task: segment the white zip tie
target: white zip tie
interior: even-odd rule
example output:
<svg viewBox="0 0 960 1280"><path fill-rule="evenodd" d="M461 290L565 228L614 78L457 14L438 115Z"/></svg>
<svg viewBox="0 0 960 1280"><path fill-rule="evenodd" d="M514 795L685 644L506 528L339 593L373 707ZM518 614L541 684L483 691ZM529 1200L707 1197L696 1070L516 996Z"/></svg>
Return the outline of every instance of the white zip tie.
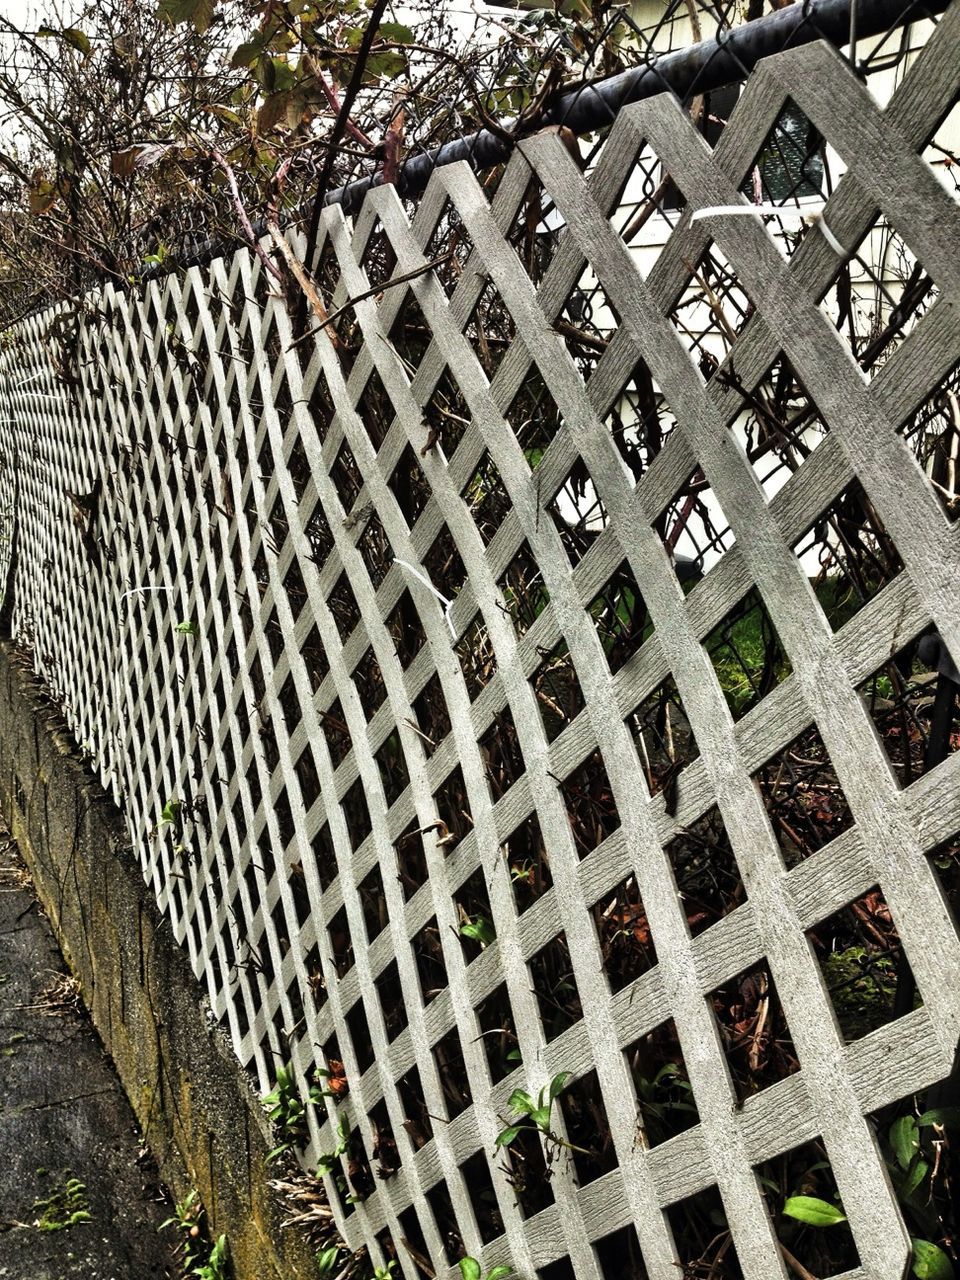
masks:
<svg viewBox="0 0 960 1280"><path fill-rule="evenodd" d="M149 592L172 592L175 588L163 586L155 586L145 585L128 590L121 594L118 603L135 594L143 595Z"/></svg>
<svg viewBox="0 0 960 1280"><path fill-rule="evenodd" d="M846 257L846 251L837 238L827 225L823 217L824 205L814 208L786 207L770 204L755 204L739 205L713 206L699 209L691 214L690 223L718 216L770 215L786 219L796 219L810 226L818 226L830 247L841 257Z"/></svg>
<svg viewBox="0 0 960 1280"><path fill-rule="evenodd" d="M454 641L457 639L456 630L451 616L451 612L454 602L443 595L425 575L408 562L395 556L394 562L409 570L421 583L427 587L444 606L444 616Z"/></svg>

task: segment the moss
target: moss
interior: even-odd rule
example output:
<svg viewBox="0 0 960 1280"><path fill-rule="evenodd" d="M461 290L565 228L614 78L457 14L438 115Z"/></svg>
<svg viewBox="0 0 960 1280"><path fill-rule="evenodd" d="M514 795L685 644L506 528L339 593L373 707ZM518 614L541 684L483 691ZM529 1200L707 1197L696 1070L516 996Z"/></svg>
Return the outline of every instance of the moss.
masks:
<svg viewBox="0 0 960 1280"><path fill-rule="evenodd" d="M62 1187L56 1190L45 1200L37 1200L32 1208L37 1215L35 1225L38 1230L48 1232L63 1230L91 1220L85 1185L76 1178L68 1178Z"/></svg>

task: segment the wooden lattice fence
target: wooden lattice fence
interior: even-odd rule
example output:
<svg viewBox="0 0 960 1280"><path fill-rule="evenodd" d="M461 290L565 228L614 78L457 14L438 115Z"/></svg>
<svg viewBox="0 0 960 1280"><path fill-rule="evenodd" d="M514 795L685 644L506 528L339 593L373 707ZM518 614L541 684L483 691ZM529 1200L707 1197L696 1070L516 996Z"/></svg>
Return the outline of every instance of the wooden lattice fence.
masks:
<svg viewBox="0 0 960 1280"><path fill-rule="evenodd" d="M263 1092L290 1063L305 1095L317 1066L328 1095L306 1114L304 1165L335 1148L342 1118L351 1143L325 1181L344 1239L413 1275L447 1273L462 1252L552 1280L676 1275L706 1256L718 1275L785 1276L775 1191L757 1176L800 1147L828 1163L850 1227L836 1269L884 1280L904 1273L910 1245L885 1153L884 1110L949 1078L960 1034L960 939L953 913L960 817L960 754L949 652L960 661L956 373L960 356L960 207L929 144L958 101L960 8L953 4L883 109L835 51L818 43L761 62L713 150L669 94L624 110L587 173L557 131L526 139L492 183L459 164L437 171L411 219L392 188L373 190L354 222L328 209L315 271L332 310L366 294L310 339L295 341L287 308L250 252L36 317L8 337L0 368L3 529L13 630L67 714L81 751L128 816L134 855ZM806 223L691 211L742 204L788 108L826 141L835 181ZM558 1072L571 1072L550 1124L575 1150L524 1135L497 1150L515 1088L536 1092ZM907 265L872 308L849 260L883 235ZM862 932L853 980L842 975L827 945L844 910ZM664 236L642 240L651 194ZM847 998L866 972L876 998Z"/></svg>

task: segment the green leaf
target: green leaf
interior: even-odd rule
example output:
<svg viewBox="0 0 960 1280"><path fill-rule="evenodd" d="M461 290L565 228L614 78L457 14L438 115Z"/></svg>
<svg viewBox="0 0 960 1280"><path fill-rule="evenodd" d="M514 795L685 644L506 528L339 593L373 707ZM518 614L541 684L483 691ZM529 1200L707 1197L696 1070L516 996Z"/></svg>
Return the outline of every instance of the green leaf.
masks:
<svg viewBox="0 0 960 1280"><path fill-rule="evenodd" d="M264 44L260 41L255 40L240 44L231 56L230 67L236 69L243 67L249 67L261 57L264 51Z"/></svg>
<svg viewBox="0 0 960 1280"><path fill-rule="evenodd" d="M473 1257L465 1257L459 1261L459 1267L463 1280L481 1280L481 1267L479 1262Z"/></svg>
<svg viewBox="0 0 960 1280"><path fill-rule="evenodd" d="M898 1194L901 1200L908 1200L922 1183L929 1172L930 1168L929 1164L921 1159L916 1159L903 1178L898 1188Z"/></svg>
<svg viewBox="0 0 960 1280"><path fill-rule="evenodd" d="M827 1226L846 1221L845 1215L834 1205L815 1197L800 1195L787 1198L783 1211L785 1215L814 1226Z"/></svg>
<svg viewBox="0 0 960 1280"><path fill-rule="evenodd" d="M570 1072L560 1072L554 1076L550 1084L549 1091L549 1097L551 1104L562 1090L569 1079L571 1074Z"/></svg>
<svg viewBox="0 0 960 1280"><path fill-rule="evenodd" d="M184 621L177 624L174 629L177 633L195 636L199 636L200 632L199 628L196 623L189 621Z"/></svg>
<svg viewBox="0 0 960 1280"><path fill-rule="evenodd" d="M894 1121L889 1130L889 1138L898 1162L903 1170L909 1168L915 1154L919 1148L919 1130L916 1121L912 1115L905 1115Z"/></svg>
<svg viewBox="0 0 960 1280"><path fill-rule="evenodd" d="M924 1112L917 1121L917 1126L922 1127L936 1125L948 1128L960 1128L960 1107L937 1108Z"/></svg>
<svg viewBox="0 0 960 1280"><path fill-rule="evenodd" d="M491 1270L486 1276L486 1280L501 1280L513 1274L512 1267L504 1265L498 1265Z"/></svg>
<svg viewBox="0 0 960 1280"><path fill-rule="evenodd" d="M386 41L403 44L413 43L414 33L410 28L402 24L394 22L385 22L380 24L378 34Z"/></svg>
<svg viewBox="0 0 960 1280"><path fill-rule="evenodd" d="M529 1114L535 1109L535 1105L529 1094L525 1091L518 1088L511 1095L508 1101L508 1106L514 1111Z"/></svg>
<svg viewBox="0 0 960 1280"><path fill-rule="evenodd" d="M911 1238L913 1253L912 1273L920 1280L953 1280L955 1273L950 1259L940 1247L926 1240Z"/></svg>
<svg viewBox="0 0 960 1280"><path fill-rule="evenodd" d="M167 20L173 26L189 21L200 34L209 28L217 0L161 0L157 10L159 18Z"/></svg>
<svg viewBox="0 0 960 1280"><path fill-rule="evenodd" d="M549 1103L536 1108L530 1112L530 1118L537 1127L544 1131L549 1127L552 1107Z"/></svg>
<svg viewBox="0 0 960 1280"><path fill-rule="evenodd" d="M59 29L44 25L39 27L36 34L38 38L58 38L85 55L89 55L91 48L90 40L83 31L75 27Z"/></svg>
<svg viewBox="0 0 960 1280"><path fill-rule="evenodd" d="M504 1129L497 1137L495 1146L498 1148L508 1146L512 1143L523 1127L522 1125L512 1125Z"/></svg>
<svg viewBox="0 0 960 1280"><path fill-rule="evenodd" d="M460 930L461 935L476 941L485 947L495 941L496 935L492 922L484 917L480 916L474 920L470 920L461 925Z"/></svg>
<svg viewBox="0 0 960 1280"><path fill-rule="evenodd" d="M317 1266L318 1274L322 1276L329 1274L333 1269L336 1264L340 1251L340 1246L331 1246L320 1253L317 1257Z"/></svg>
<svg viewBox="0 0 960 1280"><path fill-rule="evenodd" d="M164 806L161 812L161 823L172 823L176 821L182 804L177 800L170 800Z"/></svg>

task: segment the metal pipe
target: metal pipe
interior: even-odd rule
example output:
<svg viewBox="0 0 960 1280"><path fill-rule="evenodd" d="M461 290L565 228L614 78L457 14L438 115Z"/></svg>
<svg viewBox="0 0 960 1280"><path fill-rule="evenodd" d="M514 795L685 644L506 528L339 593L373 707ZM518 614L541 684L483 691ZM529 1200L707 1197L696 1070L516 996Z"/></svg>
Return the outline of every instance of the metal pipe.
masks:
<svg viewBox="0 0 960 1280"><path fill-rule="evenodd" d="M858 41L944 11L951 0L927 0L921 5L911 0L800 0L770 14L596 83L560 93L537 125L562 125L581 135L609 125L624 106L669 90L683 100L693 93L704 93L743 79L763 57L823 38L838 48L849 42L853 8L856 3L856 36ZM422 194L434 169L465 159L478 172L508 160L512 150L511 143L485 129L408 159L401 169L395 187L404 199ZM328 194L324 204L341 204L348 213L356 211L370 188L383 184L379 174L354 181Z"/></svg>

